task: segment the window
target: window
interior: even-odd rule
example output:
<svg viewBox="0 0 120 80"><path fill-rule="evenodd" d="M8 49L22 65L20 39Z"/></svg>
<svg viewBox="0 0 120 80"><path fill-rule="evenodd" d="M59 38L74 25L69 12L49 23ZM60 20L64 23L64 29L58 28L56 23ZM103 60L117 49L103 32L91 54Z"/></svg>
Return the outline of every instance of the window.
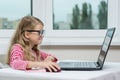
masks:
<svg viewBox="0 0 120 80"><path fill-rule="evenodd" d="M11 1L7 0L0 0L0 32L6 33L4 34L7 35L3 37L10 37L11 35L11 31L14 32L11 30L15 29L19 22L22 17L28 15L32 15L32 8L31 10L32 6L32 1L30 0L18 0L20 1L14 0L9 0ZM1 33L0 38L2 35Z"/></svg>
<svg viewBox="0 0 120 80"><path fill-rule="evenodd" d="M108 4L107 0L53 0L53 26L53 30L75 30L79 29L80 30L93 29L97 30L95 29L106 29L107 27L108 6ZM61 7L62 4L62 9Z"/></svg>
<svg viewBox="0 0 120 80"><path fill-rule="evenodd" d="M33 1L33 6L34 10L33 11L33 15L37 16L38 17L45 23L45 27L46 33L44 40L45 41L44 44L49 45L98 45L102 44L102 42L104 38L106 31L106 29L94 29L96 30L91 29L77 30L79 29L75 30L67 30L63 29L57 30L53 29L53 24L54 20L53 18L53 14L54 8L53 10L54 0L39 0L37 1ZM117 36L120 35L120 33L117 32L120 31L120 29L118 25L118 20L120 17L118 15L118 4L120 4L119 0L107 0L108 6L108 14L107 19L108 19L107 23L107 27L109 28L112 27L116 27L116 31L113 42L115 42L112 44L118 45L119 42L120 44L120 37ZM61 6L60 11L63 9L62 4ZM70 1L67 0L69 4ZM37 10L38 5L39 7ZM83 0L86 1L88 0ZM104 1L106 0L102 0ZM95 2L94 4L96 4ZM66 6L68 6L67 4Z"/></svg>

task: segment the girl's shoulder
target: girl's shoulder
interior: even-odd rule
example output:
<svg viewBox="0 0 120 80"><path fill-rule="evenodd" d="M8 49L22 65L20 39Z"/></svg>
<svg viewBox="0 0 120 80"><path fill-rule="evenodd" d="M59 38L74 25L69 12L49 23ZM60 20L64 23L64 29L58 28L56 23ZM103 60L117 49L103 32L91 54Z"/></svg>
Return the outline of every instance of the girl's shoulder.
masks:
<svg viewBox="0 0 120 80"><path fill-rule="evenodd" d="M23 50L21 45L17 43L18 44L14 44L12 47L12 49Z"/></svg>

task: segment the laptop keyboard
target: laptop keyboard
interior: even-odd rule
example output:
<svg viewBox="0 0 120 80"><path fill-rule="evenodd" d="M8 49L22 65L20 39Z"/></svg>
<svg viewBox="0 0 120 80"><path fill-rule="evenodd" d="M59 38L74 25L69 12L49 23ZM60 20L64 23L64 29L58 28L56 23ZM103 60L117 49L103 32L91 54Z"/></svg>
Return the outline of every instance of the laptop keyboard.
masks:
<svg viewBox="0 0 120 80"><path fill-rule="evenodd" d="M93 63L87 62L77 62L72 64L75 66L77 66L80 67L78 66L85 67L93 67L97 66Z"/></svg>
<svg viewBox="0 0 120 80"><path fill-rule="evenodd" d="M97 64L94 62L60 62L59 64L60 66L69 67L96 67Z"/></svg>

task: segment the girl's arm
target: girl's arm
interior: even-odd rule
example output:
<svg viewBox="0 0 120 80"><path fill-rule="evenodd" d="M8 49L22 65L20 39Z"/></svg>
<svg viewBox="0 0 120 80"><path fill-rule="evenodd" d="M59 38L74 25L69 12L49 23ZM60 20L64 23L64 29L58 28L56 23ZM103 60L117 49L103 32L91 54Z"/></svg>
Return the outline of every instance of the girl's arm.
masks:
<svg viewBox="0 0 120 80"><path fill-rule="evenodd" d="M57 62L58 60L54 55L46 53L42 51L41 52L40 54L42 58L44 61L50 61Z"/></svg>
<svg viewBox="0 0 120 80"><path fill-rule="evenodd" d="M12 48L10 56L10 66L15 69L24 70L28 69L27 68L28 61L23 60L23 54L24 54L22 49L19 44L15 44Z"/></svg>

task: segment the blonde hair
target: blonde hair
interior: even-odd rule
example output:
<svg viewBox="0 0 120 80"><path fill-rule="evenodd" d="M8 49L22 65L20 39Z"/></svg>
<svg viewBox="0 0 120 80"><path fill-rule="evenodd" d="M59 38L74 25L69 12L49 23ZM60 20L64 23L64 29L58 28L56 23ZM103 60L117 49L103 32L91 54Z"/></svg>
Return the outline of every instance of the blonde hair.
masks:
<svg viewBox="0 0 120 80"><path fill-rule="evenodd" d="M34 57L31 53L30 51L31 51L30 45L29 41L25 38L24 34L24 30L29 30L34 29L36 25L41 24L43 26L44 26L43 22L39 19L33 16L26 16L22 18L19 24L13 37L11 40L11 43L8 51L7 58L7 64L11 63L10 62L10 55L12 47L14 44L20 44L24 52L24 60L27 60L34 61ZM33 50L37 53L37 57L39 61L40 59L39 60L40 57L39 52L38 45L36 45L31 49Z"/></svg>

